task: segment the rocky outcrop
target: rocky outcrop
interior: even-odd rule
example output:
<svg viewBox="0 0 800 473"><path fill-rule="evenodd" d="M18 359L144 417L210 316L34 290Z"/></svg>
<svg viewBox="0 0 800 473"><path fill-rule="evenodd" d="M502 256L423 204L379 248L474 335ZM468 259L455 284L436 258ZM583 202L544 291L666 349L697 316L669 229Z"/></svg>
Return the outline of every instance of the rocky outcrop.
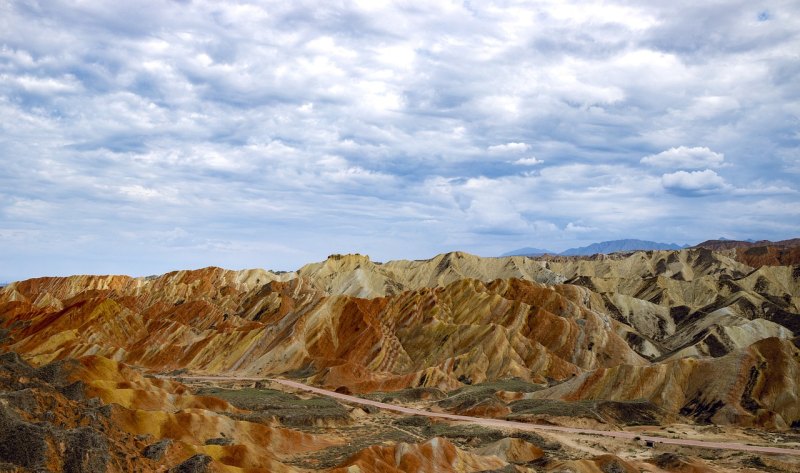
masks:
<svg viewBox="0 0 800 473"><path fill-rule="evenodd" d="M530 399L591 400L613 399L618 400L633 400L644 399L668 411L692 418L701 423L750 425L785 429L800 419L800 350L789 340L769 338L720 358L702 359L682 359L642 367L623 365L588 372L557 386L526 395Z"/></svg>
<svg viewBox="0 0 800 473"><path fill-rule="evenodd" d="M787 266L800 264L800 239L796 238L774 242L766 240L753 242L749 241L725 240L709 240L696 245L695 248L702 248L719 251L726 251L738 261L755 268L763 266Z"/></svg>
<svg viewBox="0 0 800 473"><path fill-rule="evenodd" d="M720 356L764 338L774 337L789 338L800 331L800 271L788 266L762 267L756 270L722 254L703 249L672 252L658 251L575 260L564 259L548 262L548 268L567 277L567 282L585 287L602 296L599 302L592 301L591 308L607 313L635 330L625 335L626 341L641 355L654 360L685 356Z"/></svg>
<svg viewBox="0 0 800 473"><path fill-rule="evenodd" d="M62 393L71 384L70 392L77 387L68 381L74 363L56 363L36 369L29 365L13 353L5 353L0 358L0 461L26 471L60 471L78 473L137 471L154 471L155 465L140 457L138 450L140 443L113 421L109 410L94 399L74 395L69 398Z"/></svg>
<svg viewBox="0 0 800 473"><path fill-rule="evenodd" d="M172 471L221 471L213 465L240 468L260 468L278 472L293 472L297 470L281 461L296 455L343 443L337 436L315 435L243 420L235 420L228 415L240 412L221 399L191 396L184 385L171 381L143 377L127 366L95 356L33 368L13 353L0 354L0 461L32 471L60 471L78 473L164 471L164 466L172 467ZM78 379L85 388L85 395L76 401L61 393L75 384ZM100 385L105 399L91 397ZM136 399L141 393L151 393L144 402ZM123 383L137 386L131 392Z"/></svg>

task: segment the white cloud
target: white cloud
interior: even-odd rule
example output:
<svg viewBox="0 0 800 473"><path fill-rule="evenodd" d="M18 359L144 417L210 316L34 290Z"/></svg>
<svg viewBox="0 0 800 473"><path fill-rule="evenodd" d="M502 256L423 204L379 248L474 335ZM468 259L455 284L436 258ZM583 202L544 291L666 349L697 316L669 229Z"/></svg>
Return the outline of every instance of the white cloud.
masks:
<svg viewBox="0 0 800 473"><path fill-rule="evenodd" d="M57 207L53 204L42 199L28 199L20 198L7 205L3 211L6 215L17 218L21 221L35 220L41 218L49 218Z"/></svg>
<svg viewBox="0 0 800 473"><path fill-rule="evenodd" d="M698 169L723 166L724 161L724 155L713 151L706 147L690 147L681 146L674 147L660 153L646 156L640 160L640 163L659 168Z"/></svg>
<svg viewBox="0 0 800 473"><path fill-rule="evenodd" d="M701 96L694 99L692 103L686 110L686 118L691 119L709 119L713 117L725 114L729 114L740 108L741 104L737 98L725 96Z"/></svg>
<svg viewBox="0 0 800 473"><path fill-rule="evenodd" d="M576 223L570 222L566 225L565 230L566 232L579 233L583 233L594 232L598 230L597 228L591 226L587 226Z"/></svg>
<svg viewBox="0 0 800 473"><path fill-rule="evenodd" d="M517 160L516 159L513 163L517 165L529 166L533 166L538 165L543 163L544 161L532 156L532 157L525 158L521 158Z"/></svg>
<svg viewBox="0 0 800 473"><path fill-rule="evenodd" d="M119 186L117 189L120 194L130 199L140 201L158 201L176 203L178 200L177 192L173 189L157 189L143 186L139 184Z"/></svg>
<svg viewBox="0 0 800 473"><path fill-rule="evenodd" d="M510 142L505 144L495 145L489 146L487 149L489 153L494 154L511 154L524 152L530 150L530 145L526 143L520 142Z"/></svg>
<svg viewBox="0 0 800 473"><path fill-rule="evenodd" d="M67 75L60 77L37 77L28 75L14 76L4 74L0 76L0 81L6 82L17 86L28 92L39 94L55 94L71 92L77 92L80 88L80 83L76 81L74 77Z"/></svg>
<svg viewBox="0 0 800 473"><path fill-rule="evenodd" d="M724 179L712 170L707 169L702 171L695 171L689 172L683 171L679 171L662 175L661 181L666 190L677 193L693 195L701 195L719 191L728 187Z"/></svg>
<svg viewBox="0 0 800 473"><path fill-rule="evenodd" d="M800 191L793 189L787 185L772 185L760 183L750 183L747 187L734 189L733 194L741 196L758 196L788 194L798 194Z"/></svg>
<svg viewBox="0 0 800 473"><path fill-rule="evenodd" d="M378 258L425 257L442 250L458 249L498 255L535 234L541 247L578 246L580 238L634 237L692 242L707 238L708 227L747 238L796 236L800 229L785 209L800 208L798 181L785 176L798 172L796 117L800 108L795 51L800 50L800 6L789 2L770 8L769 21L759 22L742 0L736 6L682 0L634 5L629 1L460 2L438 2L410 7L406 2L213 1L132 3L106 1L53 3L41 9L15 0L3 2L0 44L0 229L25 229L41 236L25 245L20 239L0 249L0 269L36 276L56 268L78 272L111 269L126 273L117 238L123 232L165 236L180 227L193 239L176 250L177 240L164 237L138 247L132 237L123 252L143 266L173 269L190 264L295 266L337 251L366 251ZM719 207L738 208L747 219L735 222L712 216ZM667 221L672 235L643 234ZM271 251L290 241L296 251ZM223 248L242 249L239 259Z"/></svg>

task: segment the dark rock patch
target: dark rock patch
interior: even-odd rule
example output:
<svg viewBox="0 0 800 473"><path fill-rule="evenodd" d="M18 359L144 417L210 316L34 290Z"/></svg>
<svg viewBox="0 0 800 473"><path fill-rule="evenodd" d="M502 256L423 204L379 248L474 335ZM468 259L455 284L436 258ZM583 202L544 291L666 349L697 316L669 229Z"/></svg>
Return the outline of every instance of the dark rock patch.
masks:
<svg viewBox="0 0 800 473"><path fill-rule="evenodd" d="M681 305L683 306L675 306L670 308L670 317L674 320L676 325L680 325L682 323L687 319L691 312L691 308Z"/></svg>
<svg viewBox="0 0 800 473"><path fill-rule="evenodd" d="M747 382L743 390L740 403L741 406L752 413L755 413L761 406L752 396L756 384L760 373L759 367L753 366L749 370Z"/></svg>
<svg viewBox="0 0 800 473"><path fill-rule="evenodd" d="M58 387L57 390L68 399L76 401L82 401L86 399L85 392L85 383L79 380L65 386Z"/></svg>
<svg viewBox="0 0 800 473"><path fill-rule="evenodd" d="M676 469L681 467L687 463L686 457L673 453L663 453L652 458L649 462L653 464L662 469L668 469L666 470Z"/></svg>
<svg viewBox="0 0 800 473"><path fill-rule="evenodd" d="M64 473L102 473L106 471L109 460L109 446L106 438L96 430L90 427L81 427L68 431L66 435L67 446L64 458Z"/></svg>
<svg viewBox="0 0 800 473"><path fill-rule="evenodd" d="M680 415L694 418L698 423L707 424L711 423L711 419L721 408L725 406L724 402L720 400L712 401L705 401L698 398L694 398L684 405L680 410Z"/></svg>
<svg viewBox="0 0 800 473"><path fill-rule="evenodd" d="M169 470L170 473L205 473L209 471L209 466L212 460L210 456L203 454L196 454L177 466Z"/></svg>
<svg viewBox="0 0 800 473"><path fill-rule="evenodd" d="M726 355L729 351L728 347L719 339L718 335L712 333L707 336L703 341L707 347L709 351L710 356L715 357L720 357Z"/></svg>
<svg viewBox="0 0 800 473"><path fill-rule="evenodd" d="M146 446L142 453L144 457L153 460L158 461L162 459L165 453L168 448L172 443L172 439L163 439L155 443Z"/></svg>
<svg viewBox="0 0 800 473"><path fill-rule="evenodd" d="M0 461L6 462L34 470L44 466L50 456L58 456L58 452L53 451L52 433L46 426L24 422L19 422L3 430L0 434Z"/></svg>
<svg viewBox="0 0 800 473"><path fill-rule="evenodd" d="M765 302L763 308L765 313L764 318L768 320L782 325L792 331L796 335L800 335L800 314L789 312Z"/></svg>
<svg viewBox="0 0 800 473"><path fill-rule="evenodd" d="M424 416L415 415L413 416L403 417L392 422L392 424L397 426L414 427L429 427L431 424L431 420Z"/></svg>
<svg viewBox="0 0 800 473"><path fill-rule="evenodd" d="M218 437L216 438L212 438L208 439L205 441L205 445L212 445L229 446L234 444L234 441L232 439L223 437Z"/></svg>

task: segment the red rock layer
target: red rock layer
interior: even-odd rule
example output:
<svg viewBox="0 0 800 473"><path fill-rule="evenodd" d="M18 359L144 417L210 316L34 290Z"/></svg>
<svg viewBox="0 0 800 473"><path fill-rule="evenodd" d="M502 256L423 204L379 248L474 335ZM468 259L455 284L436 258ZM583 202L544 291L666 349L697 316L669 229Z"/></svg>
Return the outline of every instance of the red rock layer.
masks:
<svg viewBox="0 0 800 473"><path fill-rule="evenodd" d="M796 265L800 264L800 243L796 246L790 247L762 246L746 248L736 248L736 259L741 262L755 268L763 266L783 266Z"/></svg>

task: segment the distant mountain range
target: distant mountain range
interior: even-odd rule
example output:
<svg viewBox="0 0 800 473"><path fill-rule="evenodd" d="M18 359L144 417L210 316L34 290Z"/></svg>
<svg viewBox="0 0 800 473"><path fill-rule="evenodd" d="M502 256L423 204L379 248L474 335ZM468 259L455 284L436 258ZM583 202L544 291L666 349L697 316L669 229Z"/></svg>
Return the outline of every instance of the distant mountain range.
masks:
<svg viewBox="0 0 800 473"><path fill-rule="evenodd" d="M551 250L529 247L525 247L502 254L503 257L510 256L541 256L545 254L555 255L559 253Z"/></svg>
<svg viewBox="0 0 800 473"><path fill-rule="evenodd" d="M503 254L502 256L540 256L544 254L560 255L565 256L580 256L598 254L607 254L617 252L621 252L643 250L676 250L688 247L688 245L683 246L671 243L663 243L634 239L622 239L617 240L594 243L584 247L571 248L559 253L558 252L534 248L523 248Z"/></svg>
<svg viewBox="0 0 800 473"><path fill-rule="evenodd" d="M678 250L687 247L688 245L682 246L671 243L664 243L634 239L624 239L594 243L584 247L572 248L566 250L560 254L566 256L578 256L598 254L643 250Z"/></svg>
<svg viewBox="0 0 800 473"><path fill-rule="evenodd" d="M771 248L771 252L776 253L775 258L783 264L791 264L796 259L794 254L800 246L800 238L790 239L780 241L758 240L749 239L743 240L732 240L721 237L713 240L707 240L695 245L679 245L671 243L663 243L634 239L626 239L607 241L592 244L583 247L571 248L561 252L538 248L525 247L502 254L501 256L523 256L538 257L546 254L564 256L588 256L596 254L608 254L618 252L624 252L656 250L677 250L687 248L703 248L713 250L751 250L746 254L755 255L758 248ZM794 249L791 255L787 254L790 249ZM762 254L766 254L767 250L760 250ZM764 262L755 262L759 265Z"/></svg>

